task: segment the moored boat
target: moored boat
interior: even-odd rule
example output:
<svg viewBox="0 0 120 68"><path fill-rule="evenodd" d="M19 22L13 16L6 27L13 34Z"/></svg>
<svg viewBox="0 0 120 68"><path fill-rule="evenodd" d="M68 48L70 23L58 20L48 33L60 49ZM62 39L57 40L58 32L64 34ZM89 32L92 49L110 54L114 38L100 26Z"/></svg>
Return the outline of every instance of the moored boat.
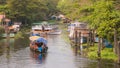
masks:
<svg viewBox="0 0 120 68"><path fill-rule="evenodd" d="M75 22L70 24L70 25L68 26L68 31L69 31L69 38L72 42L80 42L80 43L86 43L87 42L87 39L89 35L89 29L88 29L88 25L86 23L82 23L82 22ZM77 36L75 37L75 35ZM76 38L77 37L77 38ZM76 40L77 39L77 40Z"/></svg>
<svg viewBox="0 0 120 68"><path fill-rule="evenodd" d="M30 49L36 52L45 53L46 53L48 48L47 45L47 40L45 38L38 36L33 36L29 37L29 38L31 42L30 43Z"/></svg>
<svg viewBox="0 0 120 68"><path fill-rule="evenodd" d="M35 45L30 44L30 50L40 53L46 53L48 49L48 47L45 47L41 50L43 51L39 51L37 46Z"/></svg>

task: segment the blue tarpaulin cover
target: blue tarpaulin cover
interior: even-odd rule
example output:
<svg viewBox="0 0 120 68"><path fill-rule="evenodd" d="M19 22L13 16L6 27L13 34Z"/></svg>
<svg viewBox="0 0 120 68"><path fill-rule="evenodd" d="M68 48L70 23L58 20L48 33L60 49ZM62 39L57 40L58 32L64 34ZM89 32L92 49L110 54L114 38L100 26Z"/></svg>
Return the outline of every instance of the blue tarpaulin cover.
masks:
<svg viewBox="0 0 120 68"><path fill-rule="evenodd" d="M42 43L47 44L47 40L45 38L41 37L37 39L36 41L37 43L44 42Z"/></svg>

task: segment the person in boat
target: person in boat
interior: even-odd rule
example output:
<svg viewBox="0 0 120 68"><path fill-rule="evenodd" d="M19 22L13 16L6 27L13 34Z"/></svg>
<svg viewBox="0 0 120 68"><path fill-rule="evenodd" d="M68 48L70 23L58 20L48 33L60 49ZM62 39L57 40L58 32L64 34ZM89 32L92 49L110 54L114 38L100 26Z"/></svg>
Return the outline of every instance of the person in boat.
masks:
<svg viewBox="0 0 120 68"><path fill-rule="evenodd" d="M34 50L35 50L39 47L37 45L39 44L34 41L31 41L31 43L30 47Z"/></svg>
<svg viewBox="0 0 120 68"><path fill-rule="evenodd" d="M37 47L38 45L38 51L41 52L42 52L44 47L43 42L39 42L41 43L38 43Z"/></svg>
<svg viewBox="0 0 120 68"><path fill-rule="evenodd" d="M34 41L32 42L31 43L30 47L34 50L38 50L40 52L44 52L44 48L45 50L47 46L42 42L38 43Z"/></svg>
<svg viewBox="0 0 120 68"><path fill-rule="evenodd" d="M44 33L45 29L44 25L42 25L42 26L42 30Z"/></svg>
<svg viewBox="0 0 120 68"><path fill-rule="evenodd" d="M41 52L46 52L48 48L43 42L39 42L41 43L38 43L37 47L38 45L38 51Z"/></svg>

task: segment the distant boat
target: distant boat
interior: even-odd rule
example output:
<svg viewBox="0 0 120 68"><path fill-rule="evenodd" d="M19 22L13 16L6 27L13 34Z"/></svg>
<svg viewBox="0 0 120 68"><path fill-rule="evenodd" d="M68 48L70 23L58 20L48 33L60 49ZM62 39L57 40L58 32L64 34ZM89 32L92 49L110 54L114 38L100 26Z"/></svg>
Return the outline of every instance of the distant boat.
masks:
<svg viewBox="0 0 120 68"><path fill-rule="evenodd" d="M37 30L42 31L42 25L34 25L36 26L32 26L32 30ZM52 30L52 28L48 26L46 26L48 27L44 26L45 29L43 30L47 31Z"/></svg>
<svg viewBox="0 0 120 68"><path fill-rule="evenodd" d="M61 34L61 31L56 31L57 28L58 30L58 26L56 25L51 24L41 25L37 25L39 24L32 26L32 31L30 32L35 33L40 33L44 32L48 34ZM43 29L44 26L44 31Z"/></svg>
<svg viewBox="0 0 120 68"><path fill-rule="evenodd" d="M89 35L89 30L87 24L85 23L79 22L75 22L68 25L69 38L70 40L75 42L86 43L87 41L87 37L89 36L88 33ZM78 39L80 40L76 41L75 36L75 31L76 29L78 35L80 32L80 36L81 36L80 38L77 34L77 39Z"/></svg>
<svg viewBox="0 0 120 68"><path fill-rule="evenodd" d="M68 25L68 30L67 31L69 32L75 28L76 27L81 29L85 29L88 28L86 23L79 22L75 22Z"/></svg>

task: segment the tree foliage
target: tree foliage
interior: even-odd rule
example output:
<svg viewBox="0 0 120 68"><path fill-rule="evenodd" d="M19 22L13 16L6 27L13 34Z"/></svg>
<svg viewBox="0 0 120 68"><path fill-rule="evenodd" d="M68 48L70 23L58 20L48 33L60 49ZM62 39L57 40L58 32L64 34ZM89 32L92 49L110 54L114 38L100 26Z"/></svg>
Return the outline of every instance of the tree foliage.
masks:
<svg viewBox="0 0 120 68"><path fill-rule="evenodd" d="M112 37L113 39L114 30L117 30L120 26L117 24L120 24L120 12L117 10L115 10L114 1L110 0L112 1L108 0L110 1L100 0L102 1L98 1L93 4L93 5L86 9L90 9L93 11L90 11L90 14L86 16L82 17L85 18L83 19L90 23L91 28L96 29L98 35L102 37L106 37L111 39Z"/></svg>
<svg viewBox="0 0 120 68"><path fill-rule="evenodd" d="M118 6L119 6L118 2L120 1L118 0L61 0L59 3L58 7L64 14L65 12L65 15L70 17L70 18L79 20L80 21L87 22L89 25L91 29L95 29L97 33L100 37L113 38L114 30L119 30L120 28L120 11Z"/></svg>
<svg viewBox="0 0 120 68"><path fill-rule="evenodd" d="M12 19L14 21L20 21L24 23L27 22L29 24L28 22L38 21L43 20L47 20L49 16L48 15L52 14L58 11L56 7L57 3L59 0L23 0L25 1L21 0L0 0L0 3L4 3L0 5L0 12L4 12L8 18Z"/></svg>
<svg viewBox="0 0 120 68"><path fill-rule="evenodd" d="M16 0L18 1L14 0L10 0L6 3L9 3L7 4L9 9L10 9L9 16L7 16L14 20L19 21L23 20L22 21L24 22L28 20L31 21L42 19L43 19L43 17L47 16L45 14L48 10L44 3L40 0L33 0L29 1L31 0L27 0L21 1L23 0Z"/></svg>
<svg viewBox="0 0 120 68"><path fill-rule="evenodd" d="M60 9L62 13L63 12L67 17L72 19L73 20L79 19L82 15L80 12L80 10L83 6L88 5L92 4L91 3L91 1L87 0L63 0L59 1L57 8L58 6L59 9L59 11Z"/></svg>

